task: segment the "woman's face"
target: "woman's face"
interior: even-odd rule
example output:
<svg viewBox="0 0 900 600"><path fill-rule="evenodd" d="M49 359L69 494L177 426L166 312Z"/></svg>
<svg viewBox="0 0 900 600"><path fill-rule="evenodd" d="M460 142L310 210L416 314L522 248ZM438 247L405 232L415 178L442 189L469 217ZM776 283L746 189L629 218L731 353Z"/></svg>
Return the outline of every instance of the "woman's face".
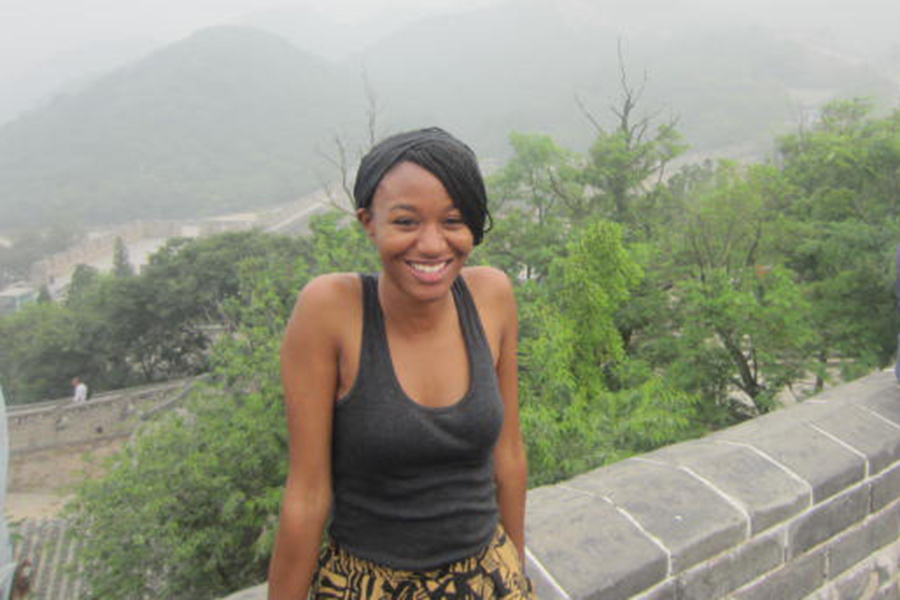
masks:
<svg viewBox="0 0 900 600"><path fill-rule="evenodd" d="M436 300L444 297L465 263L474 246L473 235L440 180L424 168L409 162L402 162L389 171L378 185L369 209L359 209L357 216L378 249L384 268L384 273L394 285L411 297L424 301Z"/></svg>

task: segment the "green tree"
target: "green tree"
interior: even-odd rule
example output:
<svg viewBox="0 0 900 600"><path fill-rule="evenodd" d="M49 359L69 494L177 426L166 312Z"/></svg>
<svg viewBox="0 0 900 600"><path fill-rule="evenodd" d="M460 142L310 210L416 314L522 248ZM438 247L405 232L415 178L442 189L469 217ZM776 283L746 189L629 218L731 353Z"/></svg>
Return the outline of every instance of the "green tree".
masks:
<svg viewBox="0 0 900 600"><path fill-rule="evenodd" d="M691 434L694 398L671 387L641 365L628 360L615 317L641 279L641 271L623 246L621 228L613 223L597 220L587 224L567 246L567 254L555 261L545 285L538 291L524 289L521 296L535 295L522 303L522 420L529 446L529 459L534 483L545 483ZM632 386L627 389L619 385L626 381Z"/></svg>
<svg viewBox="0 0 900 600"><path fill-rule="evenodd" d="M509 139L515 153L504 168L488 179L489 195L494 203L494 225L476 259L485 261L502 269L513 278L540 279L546 276L553 258L562 253L567 226L564 219L564 202L583 193L575 180L578 174L575 156L557 145L546 135L512 133Z"/></svg>
<svg viewBox="0 0 900 600"><path fill-rule="evenodd" d="M134 269L130 262L129 256L127 248L121 238L117 236L114 243L113 263L112 272L115 277L129 277L134 275Z"/></svg>
<svg viewBox="0 0 900 600"><path fill-rule="evenodd" d="M591 215L604 217L625 225L630 236L649 236L656 222L654 218L661 201L660 196L665 190L664 181L665 167L687 148L673 121L655 124L654 115L642 115L638 112L646 81L636 87L629 82L620 47L619 51L620 89L621 97L617 105L613 106L614 126L606 128L583 104L582 111L594 127L597 135L587 155L587 163L582 175L584 183L589 191L581 201L569 204L574 219L581 220Z"/></svg>
<svg viewBox="0 0 900 600"><path fill-rule="evenodd" d="M254 257L241 265L240 293L226 301L223 309L235 327L234 335L222 337L212 351L213 380L195 391L183 407L142 428L128 447L109 464L106 478L83 483L69 509L83 542L83 561L88 585L87 598L215 598L263 580L274 536L283 483L286 476L287 435L283 417L278 354L281 335L291 304L284 296L285 286L297 290L308 276L302 271L292 271L282 262Z"/></svg>
<svg viewBox="0 0 900 600"><path fill-rule="evenodd" d="M897 318L895 309L893 255L900 233L900 110L884 118L872 118L870 101L855 99L831 103L823 109L820 120L811 128L779 139L779 151L785 177L795 189L782 207L790 219L782 247L788 265L797 272L811 302L818 336L816 354L820 362L818 387L822 386L826 362L837 357L847 375L858 374L887 363L895 351Z"/></svg>

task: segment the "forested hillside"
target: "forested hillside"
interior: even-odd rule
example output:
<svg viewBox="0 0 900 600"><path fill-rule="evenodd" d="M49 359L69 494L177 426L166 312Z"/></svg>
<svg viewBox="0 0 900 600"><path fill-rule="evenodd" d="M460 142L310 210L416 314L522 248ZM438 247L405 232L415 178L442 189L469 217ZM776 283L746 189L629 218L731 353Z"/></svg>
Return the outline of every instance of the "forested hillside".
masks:
<svg viewBox="0 0 900 600"><path fill-rule="evenodd" d="M33 111L0 129L0 209L4 229L72 221L87 224L214 214L291 200L317 186L317 148L328 141L334 128L354 114L363 114L348 101L347 84L326 64L273 35L248 28L218 28L206 30L113 73L81 91L56 98L49 106Z"/></svg>
<svg viewBox="0 0 900 600"><path fill-rule="evenodd" d="M508 159L507 133L514 130L539 131L578 151L586 151L596 133L591 118L611 126L605 107L617 101L622 66L641 89L645 108L677 123L693 152L741 152L743 157L769 153L772 136L810 118L827 99L863 95L886 99L894 98L897 86L871 67L769 31L732 22L701 29L675 5L661 4L650 13L617 2L607 11L572 14L553 2L522 0L489 9L417 21L336 64L318 58L279 36L243 26L206 29L70 92L0 128L0 231L75 222L86 226L144 218L164 218L216 214L287 201L335 176L324 154L335 157L334 135L343 138L347 163L353 163L371 111L377 116L378 135L418 126L440 125L468 140L485 159ZM256 20L288 34L314 27L276 27L261 16Z"/></svg>

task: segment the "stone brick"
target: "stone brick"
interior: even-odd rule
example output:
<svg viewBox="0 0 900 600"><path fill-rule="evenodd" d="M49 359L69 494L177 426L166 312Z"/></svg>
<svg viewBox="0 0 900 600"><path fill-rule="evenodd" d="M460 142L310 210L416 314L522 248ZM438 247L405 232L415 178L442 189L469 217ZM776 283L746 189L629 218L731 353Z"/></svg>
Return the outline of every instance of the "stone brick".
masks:
<svg viewBox="0 0 900 600"><path fill-rule="evenodd" d="M571 598L614 600L627 598L661 582L667 577L668 561L665 553L631 522L610 504L589 494L561 486L532 489L528 495L528 517L526 529L529 550Z"/></svg>
<svg viewBox="0 0 900 600"><path fill-rule="evenodd" d="M772 570L782 564L784 552L782 536L770 534L762 537L753 539L734 550L701 564L678 576L679 590L679 600L707 600L725 597L728 593Z"/></svg>
<svg viewBox="0 0 900 600"><path fill-rule="evenodd" d="M829 578L833 579L839 574L868 557L880 549L897 540L900 533L900 504L896 504L867 518L858 526L842 534L827 545L829 558Z"/></svg>
<svg viewBox="0 0 900 600"><path fill-rule="evenodd" d="M881 509L900 498L900 464L892 467L870 480L871 498L871 509L873 512Z"/></svg>
<svg viewBox="0 0 900 600"><path fill-rule="evenodd" d="M876 413L900 427L900 387L895 382L891 385L886 385L880 390L874 391L863 398L859 401L859 405L868 409ZM868 380L872 378L871 376L864 379Z"/></svg>
<svg viewBox="0 0 900 600"><path fill-rule="evenodd" d="M224 600L266 600L268 587L267 582L258 586L240 591L226 597Z"/></svg>
<svg viewBox="0 0 900 600"><path fill-rule="evenodd" d="M837 593L832 585L826 583L826 585L806 596L803 600L841 600L837 597Z"/></svg>
<svg viewBox="0 0 900 600"><path fill-rule="evenodd" d="M678 593L676 582L670 579L639 595L633 596L631 600L680 600ZM544 598L539 596L539 600L544 600Z"/></svg>
<svg viewBox="0 0 900 600"><path fill-rule="evenodd" d="M681 470L668 466L633 460L627 460L576 478L567 483L570 487L606 497L627 512L671 552L672 572L676 573L703 560L733 547L746 538L747 525L746 516L703 483Z"/></svg>
<svg viewBox="0 0 900 600"><path fill-rule="evenodd" d="M900 600L900 591L896 582L892 582L877 591L871 598L871 600Z"/></svg>
<svg viewBox="0 0 900 600"><path fill-rule="evenodd" d="M827 501L795 519L789 526L787 552L788 560L833 537L865 518L869 507L867 486L861 485Z"/></svg>
<svg viewBox="0 0 900 600"><path fill-rule="evenodd" d="M879 585L879 576L873 565L869 560L862 564L862 568L857 568L847 572L834 581L833 586L837 593L837 597L841 600L845 600L865 598L871 597L878 589Z"/></svg>
<svg viewBox="0 0 900 600"><path fill-rule="evenodd" d="M541 600L566 600L567 596L562 590L549 579L543 571L545 567L538 564L532 555L528 554L526 557L526 572L532 583L536 596Z"/></svg>
<svg viewBox="0 0 900 600"><path fill-rule="evenodd" d="M695 472L742 505L750 516L751 532L756 534L799 513L811 504L810 487L797 479L750 448L724 443L699 440L671 446L649 454L646 458L688 468Z"/></svg>
<svg viewBox="0 0 900 600"><path fill-rule="evenodd" d="M869 463L869 475L875 474L900 459L900 430L866 410L850 405L810 419L811 423L839 439L853 448L865 454Z"/></svg>
<svg viewBox="0 0 900 600"><path fill-rule="evenodd" d="M786 564L776 571L748 585L733 593L732 597L736 600L789 600L802 598L820 588L825 582L826 556L824 551L820 549L810 554L800 557Z"/></svg>
<svg viewBox="0 0 900 600"><path fill-rule="evenodd" d="M850 487L864 478L867 463L864 459L835 441L798 420L788 418L779 420L769 419L764 423L755 420L715 434L710 438L739 442L749 445L761 451L802 478L812 487L813 501L817 503Z"/></svg>

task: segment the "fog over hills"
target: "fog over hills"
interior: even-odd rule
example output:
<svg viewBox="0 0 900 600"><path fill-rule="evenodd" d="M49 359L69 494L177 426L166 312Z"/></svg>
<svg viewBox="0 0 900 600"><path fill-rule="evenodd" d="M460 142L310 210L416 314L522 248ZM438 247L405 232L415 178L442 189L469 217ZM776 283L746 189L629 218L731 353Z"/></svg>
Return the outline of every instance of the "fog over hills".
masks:
<svg viewBox="0 0 900 600"><path fill-rule="evenodd" d="M364 75L377 98L379 134L425 125L442 125L470 142L484 158L504 159L510 131L546 132L571 149L585 151L596 133L576 104L578 98L602 122L610 122L609 107L620 95L619 46L631 85L643 87L642 110L675 120L695 151L767 151L775 134L791 129L829 98L864 95L880 98L882 106L892 106L896 99L900 51L884 52L877 61L865 62L826 38L763 27L742 14L707 8L688 0L520 0L475 11L429 17L404 25L400 17L389 22L342 24L316 13L295 8L257 13L238 19L279 33L237 26L209 28L56 97L0 128L0 230L55 221L105 222L218 213L288 201L336 175L321 156L338 133L354 148L364 134L366 113Z"/></svg>
<svg viewBox="0 0 900 600"><path fill-rule="evenodd" d="M204 30L96 81L84 90L57 98L0 129L0 210L4 222L22 226L54 221L91 223L218 213L292 199L315 185L316 144L332 135L332 125L362 111L350 106L346 83L328 65L271 34L252 29L223 27Z"/></svg>
<svg viewBox="0 0 900 600"><path fill-rule="evenodd" d="M97 42L86 45L44 62L13 77L0 81L0 124L13 119L25 111L49 102L53 96L62 93L69 93L86 85L95 78L106 74L114 69L143 57L160 44L149 40L135 40L128 40Z"/></svg>

